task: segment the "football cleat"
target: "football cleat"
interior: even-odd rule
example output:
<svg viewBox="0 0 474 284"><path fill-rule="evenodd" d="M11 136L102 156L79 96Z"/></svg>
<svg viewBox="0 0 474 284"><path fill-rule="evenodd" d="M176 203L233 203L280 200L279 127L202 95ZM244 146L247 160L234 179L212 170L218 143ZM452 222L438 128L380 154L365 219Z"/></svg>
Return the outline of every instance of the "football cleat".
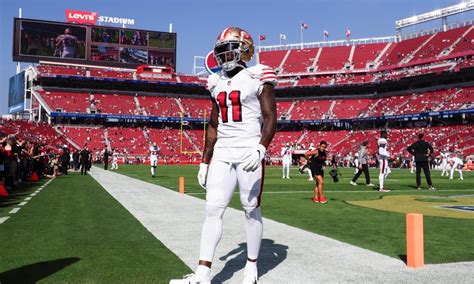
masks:
<svg viewBox="0 0 474 284"><path fill-rule="evenodd" d="M350 181L350 184L354 186L357 186L357 183L352 181Z"/></svg>
<svg viewBox="0 0 474 284"><path fill-rule="evenodd" d="M256 268L245 268L243 283L244 284L257 284L258 276L258 272Z"/></svg>
<svg viewBox="0 0 474 284"><path fill-rule="evenodd" d="M212 282L208 279L203 279L200 277L194 274L188 274L183 277L183 279L176 279L170 280L169 284L209 284Z"/></svg>
<svg viewBox="0 0 474 284"><path fill-rule="evenodd" d="M312 201L316 203L320 203L320 199L317 197L313 198L312 197Z"/></svg>
<svg viewBox="0 0 474 284"><path fill-rule="evenodd" d="M380 189L377 191L382 192L390 192L390 190L386 189Z"/></svg>
<svg viewBox="0 0 474 284"><path fill-rule="evenodd" d="M365 185L369 187L374 187L375 185L371 183Z"/></svg>

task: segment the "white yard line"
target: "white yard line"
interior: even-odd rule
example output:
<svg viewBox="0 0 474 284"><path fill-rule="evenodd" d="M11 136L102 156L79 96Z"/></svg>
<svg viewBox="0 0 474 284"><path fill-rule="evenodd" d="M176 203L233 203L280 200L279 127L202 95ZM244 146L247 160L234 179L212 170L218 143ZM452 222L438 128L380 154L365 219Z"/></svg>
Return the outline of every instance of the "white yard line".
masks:
<svg viewBox="0 0 474 284"><path fill-rule="evenodd" d="M443 282L470 283L474 277L474 262L468 262L437 265L428 265L422 269L408 269L400 259L393 258L271 220L264 218L264 235L259 262L260 283L306 283L329 282L383 283L418 282ZM183 195L160 186L93 167L90 173L101 185L159 240L186 263L190 268L195 269L199 252L201 228L204 217L205 201L188 195ZM217 250L213 266L214 283L241 283L246 256L245 255L244 213L229 207L224 215L224 234ZM230 253L231 257L223 257Z"/></svg>

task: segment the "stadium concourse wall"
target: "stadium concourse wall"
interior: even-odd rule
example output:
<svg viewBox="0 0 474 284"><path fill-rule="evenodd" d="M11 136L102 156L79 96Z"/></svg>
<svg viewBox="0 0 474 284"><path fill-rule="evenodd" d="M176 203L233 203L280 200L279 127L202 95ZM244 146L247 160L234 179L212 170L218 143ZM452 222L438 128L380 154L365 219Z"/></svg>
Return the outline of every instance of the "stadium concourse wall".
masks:
<svg viewBox="0 0 474 284"><path fill-rule="evenodd" d="M413 120L415 121L432 117L436 117L449 118L455 115L470 114L474 114L474 108L470 108L468 109L464 109L429 112L424 112L415 114L393 115L389 115L374 117L370 117L346 119L327 119L305 120L278 120L278 123L283 124L311 124L334 123L346 123L365 122L382 121L399 120L406 121ZM51 117L72 118L81 118L104 119L112 122L131 121L156 122L178 123L185 122L199 124L210 121L208 119L185 117L182 118L178 117L163 117L157 116L135 115L98 114L76 113L51 112Z"/></svg>

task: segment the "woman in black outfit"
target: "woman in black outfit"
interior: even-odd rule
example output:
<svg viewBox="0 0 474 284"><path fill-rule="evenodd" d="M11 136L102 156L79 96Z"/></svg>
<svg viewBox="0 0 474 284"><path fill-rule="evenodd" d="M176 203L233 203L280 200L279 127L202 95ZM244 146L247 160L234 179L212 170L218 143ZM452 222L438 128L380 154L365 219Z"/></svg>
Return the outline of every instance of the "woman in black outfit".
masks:
<svg viewBox="0 0 474 284"><path fill-rule="evenodd" d="M306 159L310 160L310 166L311 172L316 182L316 186L314 189L314 197L311 201L318 203L323 203L323 204L327 203L327 199L323 196L323 180L324 174L325 164L327 157L326 153L327 143L326 141L320 141L318 148L311 151L307 151L305 154Z"/></svg>

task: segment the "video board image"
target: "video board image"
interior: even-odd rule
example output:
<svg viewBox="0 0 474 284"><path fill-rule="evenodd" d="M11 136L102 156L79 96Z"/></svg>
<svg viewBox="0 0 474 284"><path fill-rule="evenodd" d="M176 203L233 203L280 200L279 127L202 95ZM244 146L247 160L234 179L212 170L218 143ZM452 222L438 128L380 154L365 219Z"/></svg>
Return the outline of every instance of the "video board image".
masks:
<svg viewBox="0 0 474 284"><path fill-rule="evenodd" d="M148 54L147 50L131 48L120 48L120 62L125 63L143 64L147 64L148 58Z"/></svg>
<svg viewBox="0 0 474 284"><path fill-rule="evenodd" d="M72 25L43 23L30 21L21 21L20 48L20 55L38 56L64 58L86 59L85 45L86 41L86 28Z"/></svg>
<svg viewBox="0 0 474 284"><path fill-rule="evenodd" d="M153 32L149 32L149 47L166 48L175 49L176 45L176 37L174 34L166 33Z"/></svg>
<svg viewBox="0 0 474 284"><path fill-rule="evenodd" d="M118 29L114 29L102 27L95 27L91 29L91 34L92 40L93 42L104 43L111 43L118 44L119 42L119 31Z"/></svg>
<svg viewBox="0 0 474 284"><path fill-rule="evenodd" d="M150 50L148 52L148 64L152 65L161 66L175 66L175 58L174 53L171 52L167 52Z"/></svg>
<svg viewBox="0 0 474 284"><path fill-rule="evenodd" d="M147 46L148 44L148 33L143 31L133 30L120 30L120 44L125 45L130 45Z"/></svg>
<svg viewBox="0 0 474 284"><path fill-rule="evenodd" d="M92 45L91 48L91 61L96 61L119 62L119 55L120 53L119 48L100 45Z"/></svg>

